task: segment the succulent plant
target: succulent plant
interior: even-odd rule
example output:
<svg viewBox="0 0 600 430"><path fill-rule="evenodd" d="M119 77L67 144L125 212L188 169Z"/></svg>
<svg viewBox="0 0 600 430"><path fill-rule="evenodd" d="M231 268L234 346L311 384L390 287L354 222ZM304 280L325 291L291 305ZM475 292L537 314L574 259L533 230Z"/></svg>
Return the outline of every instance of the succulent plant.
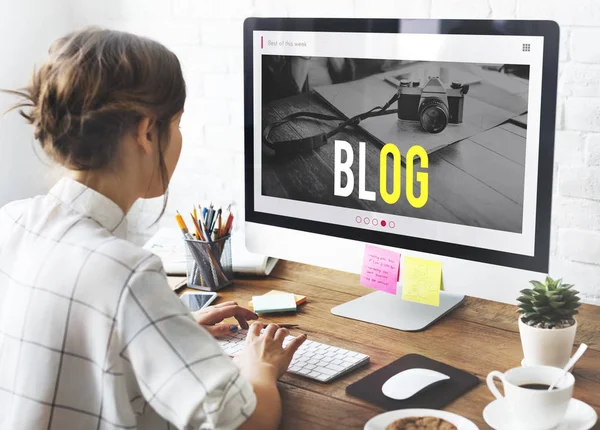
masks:
<svg viewBox="0 0 600 430"><path fill-rule="evenodd" d="M573 285L563 283L561 279L555 280L547 276L544 283L534 280L529 282L534 286L530 289L524 289L516 301L520 302L518 312L520 312L522 321L528 325L543 328L560 328L570 326L574 324L574 317L578 312L577 308L581 305L578 291L572 289Z"/></svg>

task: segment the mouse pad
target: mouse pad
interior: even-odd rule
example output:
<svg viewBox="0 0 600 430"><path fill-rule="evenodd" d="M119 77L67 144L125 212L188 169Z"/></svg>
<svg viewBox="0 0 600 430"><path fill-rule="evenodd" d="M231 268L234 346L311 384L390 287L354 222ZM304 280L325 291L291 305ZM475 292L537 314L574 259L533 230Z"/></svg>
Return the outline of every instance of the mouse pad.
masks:
<svg viewBox="0 0 600 430"><path fill-rule="evenodd" d="M414 408L440 409L455 399L479 384L479 380L476 376L464 371L418 354L408 354L347 387L346 392L351 395L378 406L387 410ZM412 368L423 368L437 371L447 375L450 379L437 383L426 388L406 400L397 400L389 398L382 393L382 386L390 378L400 372Z"/></svg>

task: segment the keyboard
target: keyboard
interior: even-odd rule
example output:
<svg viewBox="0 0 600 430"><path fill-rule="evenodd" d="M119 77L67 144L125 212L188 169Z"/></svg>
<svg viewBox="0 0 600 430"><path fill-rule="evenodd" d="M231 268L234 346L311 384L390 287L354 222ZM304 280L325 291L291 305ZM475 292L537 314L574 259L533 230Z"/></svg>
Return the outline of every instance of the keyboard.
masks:
<svg viewBox="0 0 600 430"><path fill-rule="evenodd" d="M295 353L287 372L323 382L328 382L361 366L369 363L370 357L367 355L324 344L309 340L306 340ZM248 330L240 329L237 333L216 339L228 355L233 357L239 353L243 348ZM284 340L283 345L285 346L294 338L288 335Z"/></svg>

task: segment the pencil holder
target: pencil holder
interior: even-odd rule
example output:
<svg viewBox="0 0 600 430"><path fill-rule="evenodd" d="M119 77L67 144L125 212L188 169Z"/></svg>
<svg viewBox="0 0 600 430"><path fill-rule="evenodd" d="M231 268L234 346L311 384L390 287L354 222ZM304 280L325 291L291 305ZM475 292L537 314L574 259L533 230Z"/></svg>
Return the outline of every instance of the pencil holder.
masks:
<svg viewBox="0 0 600 430"><path fill-rule="evenodd" d="M208 242L199 240L185 239L186 245L186 266L188 287L206 291L217 291L233 283L233 275L230 234L217 240Z"/></svg>

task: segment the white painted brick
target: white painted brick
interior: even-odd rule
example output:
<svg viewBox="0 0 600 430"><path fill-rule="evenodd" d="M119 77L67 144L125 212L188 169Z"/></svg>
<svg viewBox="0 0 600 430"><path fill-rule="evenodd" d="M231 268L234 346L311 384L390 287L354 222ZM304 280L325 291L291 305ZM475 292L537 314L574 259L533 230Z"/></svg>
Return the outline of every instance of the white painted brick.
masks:
<svg viewBox="0 0 600 430"><path fill-rule="evenodd" d="M562 228L571 228L594 231L600 231L600 202L592 200L577 198L559 196L553 196L552 213L552 223L553 227Z"/></svg>
<svg viewBox="0 0 600 430"><path fill-rule="evenodd" d="M129 20L118 20L110 22L109 28L130 32L142 36L148 37L166 45L168 47L178 45L197 45L200 41L200 30L198 22L193 20L171 20L167 18L161 20L151 19Z"/></svg>
<svg viewBox="0 0 600 430"><path fill-rule="evenodd" d="M517 9L517 0L490 0L489 2L491 9L491 18L499 19L506 18L512 18L516 17Z"/></svg>
<svg viewBox="0 0 600 430"><path fill-rule="evenodd" d="M357 0L355 3L355 16L363 18L382 18L391 17L414 18L426 18L430 16L430 2L425 0L417 1L403 2L395 0L380 0L376 1L368 0Z"/></svg>
<svg viewBox="0 0 600 430"><path fill-rule="evenodd" d="M173 0L173 14L175 18L185 18L204 19L208 18L237 19L244 18L248 16L253 16L255 12L255 8L252 0L236 0L232 1L206 0Z"/></svg>
<svg viewBox="0 0 600 430"><path fill-rule="evenodd" d="M229 112L232 125L237 126L244 126L244 107L243 102L239 101L229 101Z"/></svg>
<svg viewBox="0 0 600 430"><path fill-rule="evenodd" d="M459 0L432 0L431 9L431 16L435 18L485 18L490 16L492 12L492 9L488 1L484 0L473 0L469 1Z"/></svg>
<svg viewBox="0 0 600 430"><path fill-rule="evenodd" d="M231 74L206 74L202 76L204 90L203 93L206 97L213 98L222 98L230 100L243 100L243 74Z"/></svg>
<svg viewBox="0 0 600 430"><path fill-rule="evenodd" d="M597 42L600 40L600 29L572 29L570 37L570 46L571 50L570 54L573 61L587 63L596 63L600 62L600 43Z"/></svg>
<svg viewBox="0 0 600 430"><path fill-rule="evenodd" d="M552 195L554 196L558 194L559 175L560 173L558 164L555 163L553 167L553 176L552 191Z"/></svg>
<svg viewBox="0 0 600 430"><path fill-rule="evenodd" d="M600 3L596 0L519 0L517 8L517 17L521 19L549 19L557 21L561 25L592 26L597 26L600 21Z"/></svg>
<svg viewBox="0 0 600 430"><path fill-rule="evenodd" d="M582 301L586 303L600 304L599 298L600 294L600 266L591 264L587 264L570 261L564 258L558 257L551 257L549 275L555 278L561 278L568 283L575 284L575 289L581 293Z"/></svg>
<svg viewBox="0 0 600 430"><path fill-rule="evenodd" d="M284 2L280 0L254 0L255 16L266 16L289 17L289 12L288 5Z"/></svg>
<svg viewBox="0 0 600 430"><path fill-rule="evenodd" d="M556 116L555 125L556 129L560 129L559 130L564 128L564 110L566 99L566 97L557 96Z"/></svg>
<svg viewBox="0 0 600 430"><path fill-rule="evenodd" d="M600 131L600 98L586 97L571 97L567 99L565 104L564 119L565 128L571 130L594 131Z"/></svg>
<svg viewBox="0 0 600 430"><path fill-rule="evenodd" d="M587 164L591 166L600 166L600 134L589 134L587 137L586 153Z"/></svg>
<svg viewBox="0 0 600 430"><path fill-rule="evenodd" d="M184 108L185 125L181 127L186 131L188 124L193 125L213 124L222 125L226 125L231 122L229 110L230 108L229 103L225 100L221 98L195 98L186 100L185 110Z"/></svg>
<svg viewBox="0 0 600 430"><path fill-rule="evenodd" d="M121 0L119 1L114 1L114 12L119 19L139 19L156 18L163 19L171 16L171 5L167 2L163 0Z"/></svg>
<svg viewBox="0 0 600 430"><path fill-rule="evenodd" d="M205 20L199 25L200 31L201 43L206 46L216 46L239 47L243 46L243 25L242 21L231 22L218 20L210 21Z"/></svg>
<svg viewBox="0 0 600 430"><path fill-rule="evenodd" d="M560 169L559 186L559 193L564 196L571 197L587 198L589 199L600 200L600 167L576 168L578 167L566 167Z"/></svg>
<svg viewBox="0 0 600 430"><path fill-rule="evenodd" d="M185 78L187 97L190 98L198 98L204 96L204 90L205 86L204 79L204 75L197 73L188 73L184 71L184 80Z"/></svg>
<svg viewBox="0 0 600 430"><path fill-rule="evenodd" d="M229 150L235 152L242 152L244 143L243 127L230 125L231 126L208 125L204 127L205 137L204 141L207 146L219 148L222 150Z"/></svg>
<svg viewBox="0 0 600 430"><path fill-rule="evenodd" d="M227 58L228 72L236 74L241 74L244 72L243 67L243 48L241 47L222 48Z"/></svg>
<svg viewBox="0 0 600 430"><path fill-rule="evenodd" d="M550 256L554 256L558 255L558 229L556 225L552 223L551 227L550 246Z"/></svg>
<svg viewBox="0 0 600 430"><path fill-rule="evenodd" d="M582 133L574 131L557 131L555 137L555 163L559 164L562 167L567 166L580 165L584 164L586 138Z"/></svg>
<svg viewBox="0 0 600 430"><path fill-rule="evenodd" d="M227 49L207 46L189 46L184 49L179 50L180 54L179 56L183 69L185 73L222 73L228 71L229 55Z"/></svg>
<svg viewBox="0 0 600 430"><path fill-rule="evenodd" d="M600 264L600 233L581 230L569 229L561 229L559 232L559 255L569 260L578 262L594 264Z"/></svg>
<svg viewBox="0 0 600 430"><path fill-rule="evenodd" d="M279 0L286 3L290 16L297 17L350 17L354 16L354 0L300 0Z"/></svg>
<svg viewBox="0 0 600 430"><path fill-rule="evenodd" d="M560 32L559 56L559 61L567 61L570 57L569 51L570 41L570 37L571 31L567 28L561 27Z"/></svg>
<svg viewBox="0 0 600 430"><path fill-rule="evenodd" d="M566 96L576 96L589 97L593 96L597 97L600 96L600 65L583 64L570 62L561 65L561 72L559 82L559 94Z"/></svg>

